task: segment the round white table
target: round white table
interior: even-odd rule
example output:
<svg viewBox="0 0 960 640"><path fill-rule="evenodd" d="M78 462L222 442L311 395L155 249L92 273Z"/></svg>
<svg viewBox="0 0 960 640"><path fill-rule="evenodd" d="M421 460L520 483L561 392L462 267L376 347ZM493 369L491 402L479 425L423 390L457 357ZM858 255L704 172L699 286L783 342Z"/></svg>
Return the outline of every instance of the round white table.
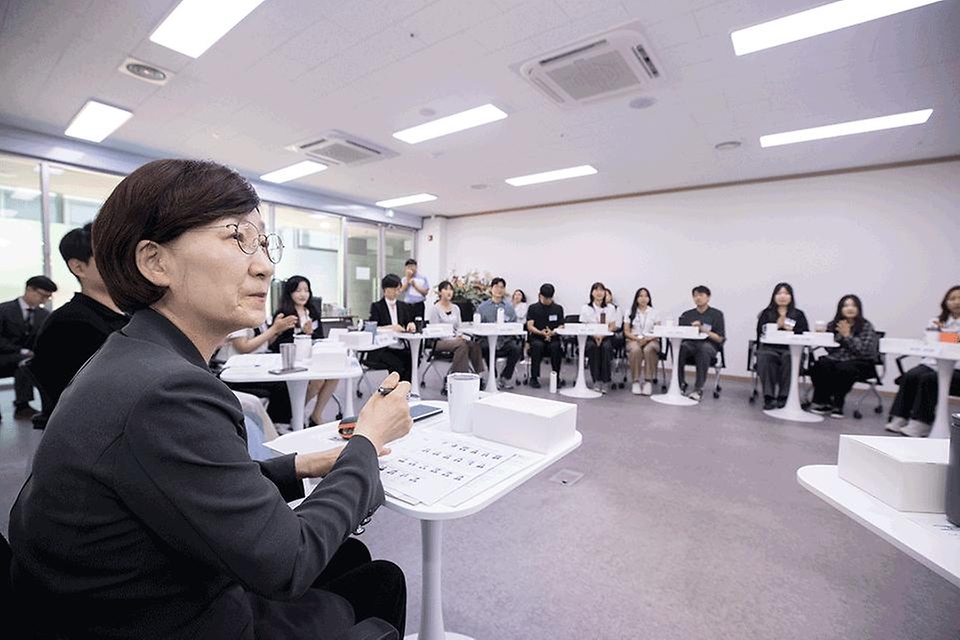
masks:
<svg viewBox="0 0 960 640"><path fill-rule="evenodd" d="M680 390L679 373L683 365L678 363L681 343L683 339L702 340L707 338L706 334L700 332L699 327L687 326L677 326L655 325L652 334L657 337L669 339L671 344L672 356L671 382L667 393L651 396L653 401L663 404L678 406L688 406L698 404L695 400L685 397Z"/></svg>
<svg viewBox="0 0 960 640"><path fill-rule="evenodd" d="M923 340L912 339L882 338L880 342L879 352L886 354L908 355L926 358L934 358L937 362L938 384L938 393L935 420L929 437L938 438L949 438L949 391L955 364L960 358L960 344L942 343L928 343Z"/></svg>
<svg viewBox="0 0 960 640"><path fill-rule="evenodd" d="M425 336L421 333L393 332L389 333L394 337L408 342L411 354L411 389L409 394L411 399L420 399L419 388L419 363L420 345Z"/></svg>
<svg viewBox="0 0 960 640"><path fill-rule="evenodd" d="M578 343L578 376L575 384L572 388L561 389L559 393L568 397L591 399L601 397L602 393L589 389L585 380L585 353L586 341L589 336L609 336L613 334L606 325L578 323L569 323L556 330L557 334L563 336L576 336Z"/></svg>
<svg viewBox="0 0 960 640"><path fill-rule="evenodd" d="M834 347L838 346L832 333L822 332L808 332L797 334L787 331L774 331L765 333L761 338L761 342L765 344L785 345L789 346L791 361L791 381L786 403L783 408L764 410L765 414L775 418L792 421L814 423L823 421L823 417L803 410L799 398L799 368L802 351L804 347Z"/></svg>
<svg viewBox="0 0 960 640"><path fill-rule="evenodd" d="M488 337L489 356L488 377L486 388L489 393L497 392L496 371L496 348L498 336L527 335L522 323L515 322L513 323L482 323L478 325L473 323L461 323L460 332L471 335Z"/></svg>
<svg viewBox="0 0 960 640"><path fill-rule="evenodd" d="M347 367L342 369L313 368L312 362L299 364L299 366L306 366L306 370L287 373L273 374L269 371L281 369L281 358L279 354L267 353L265 354L240 354L232 356L225 365L220 375L221 380L228 382L286 382L291 403L291 430L301 430L305 425L304 409L306 402L306 392L310 380L339 379L347 379L347 396L344 409L347 415L353 415L353 380L361 376L362 370L355 357L347 357Z"/></svg>

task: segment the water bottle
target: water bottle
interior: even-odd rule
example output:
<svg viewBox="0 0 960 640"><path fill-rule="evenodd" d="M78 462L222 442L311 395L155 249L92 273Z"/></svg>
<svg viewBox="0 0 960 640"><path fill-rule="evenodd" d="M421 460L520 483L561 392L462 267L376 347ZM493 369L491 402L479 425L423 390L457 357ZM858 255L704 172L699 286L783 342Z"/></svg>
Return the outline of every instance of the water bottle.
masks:
<svg viewBox="0 0 960 640"><path fill-rule="evenodd" d="M503 307L497 308L496 322L499 324L503 324L505 320L505 311Z"/></svg>
<svg viewBox="0 0 960 640"><path fill-rule="evenodd" d="M925 333L925 342L928 344L937 344L939 341L939 335L940 329L938 323L938 318L932 318L928 323Z"/></svg>
<svg viewBox="0 0 960 640"><path fill-rule="evenodd" d="M475 312L473 316L473 323L474 325L478 325L482 323L482 317L480 313L479 312Z"/></svg>
<svg viewBox="0 0 960 640"><path fill-rule="evenodd" d="M549 390L551 394L556 394L558 390L558 376L556 371L551 371L550 373Z"/></svg>

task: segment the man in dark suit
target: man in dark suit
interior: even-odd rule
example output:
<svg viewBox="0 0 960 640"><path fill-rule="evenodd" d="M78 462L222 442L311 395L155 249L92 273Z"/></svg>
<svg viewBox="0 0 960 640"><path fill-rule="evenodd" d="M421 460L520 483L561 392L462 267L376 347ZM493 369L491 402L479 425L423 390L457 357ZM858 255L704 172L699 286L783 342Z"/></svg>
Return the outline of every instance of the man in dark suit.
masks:
<svg viewBox="0 0 960 640"><path fill-rule="evenodd" d="M14 376L15 382L15 410L14 417L18 419L30 419L39 412L28 404L33 398L33 386L26 371L20 369L20 362L33 356L33 351L38 331L50 314L42 305L50 299L57 286L51 279L41 275L29 278L26 282L24 294L19 298L0 304L0 377Z"/></svg>
<svg viewBox="0 0 960 640"><path fill-rule="evenodd" d="M63 391L80 368L103 344L109 335L124 326L128 319L116 306L110 297L96 264L91 243L91 223L66 233L59 245L60 252L69 269L80 283L80 291L68 302L54 311L43 325L37 336L30 368L41 394L43 404L41 416L33 418L35 427L42 427L54 409Z"/></svg>
<svg viewBox="0 0 960 640"><path fill-rule="evenodd" d="M398 299L402 284L401 279L395 274L387 274L382 280L383 298L371 304L369 320L377 322L378 327L385 327L398 332L415 331L414 316L415 311L412 306ZM398 345L369 352L367 356L367 365L377 365L381 368L398 372L401 380L410 382L412 373L409 347L405 341L400 341Z"/></svg>

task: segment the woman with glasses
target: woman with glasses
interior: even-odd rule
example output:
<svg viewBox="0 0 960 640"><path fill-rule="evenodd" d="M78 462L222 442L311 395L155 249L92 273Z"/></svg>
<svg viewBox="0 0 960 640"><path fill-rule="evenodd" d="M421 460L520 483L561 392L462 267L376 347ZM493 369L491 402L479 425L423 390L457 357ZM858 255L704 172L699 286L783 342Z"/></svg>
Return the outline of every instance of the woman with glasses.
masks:
<svg viewBox="0 0 960 640"><path fill-rule="evenodd" d="M321 319L321 309L313 296L310 282L305 276L295 275L287 279L283 286L278 307L278 316L282 315L284 320L292 316L297 319L295 325L279 335L273 346L274 351L278 351L281 344L293 342L296 335L308 335L315 339L322 339L324 335ZM337 388L339 380L311 380L307 388L306 399L307 404L316 397L316 404L310 416L310 427L322 423L322 412Z"/></svg>
<svg viewBox="0 0 960 640"><path fill-rule="evenodd" d="M206 362L227 333L262 322L269 282L283 249L278 237L264 234L257 193L245 179L226 167L205 161L159 160L142 166L123 180L102 206L93 227L94 256L111 297L132 318L125 328L111 335L64 392L36 452L31 472L10 514L14 608L40 637L238 638L326 638L338 636L361 618L380 617L404 633L405 589L403 574L393 563L371 560L365 545L347 537L372 515L383 499L377 457L387 443L407 433L411 423L406 398L410 386L392 375L383 383L397 393L374 395L359 415L354 437L341 449L323 453L286 455L255 464L247 453L243 416L236 397L207 369ZM293 510L286 502L303 496L303 478L324 477L323 482Z"/></svg>

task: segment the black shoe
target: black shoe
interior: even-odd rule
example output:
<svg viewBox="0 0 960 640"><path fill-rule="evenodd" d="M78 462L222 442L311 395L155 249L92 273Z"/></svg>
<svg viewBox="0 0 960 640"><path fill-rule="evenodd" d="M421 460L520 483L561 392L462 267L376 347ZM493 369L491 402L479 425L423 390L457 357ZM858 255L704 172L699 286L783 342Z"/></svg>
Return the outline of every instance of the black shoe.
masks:
<svg viewBox="0 0 960 640"><path fill-rule="evenodd" d="M16 419L31 419L40 412L35 409L28 404L24 404L15 408L14 417Z"/></svg>
<svg viewBox="0 0 960 640"><path fill-rule="evenodd" d="M784 408L787 402L787 397L778 397L777 400L776 405L777 403L777 408Z"/></svg>
<svg viewBox="0 0 960 640"><path fill-rule="evenodd" d="M764 396L764 404L763 406L764 410L771 410L776 407L776 403L775 399L771 396Z"/></svg>
<svg viewBox="0 0 960 640"><path fill-rule="evenodd" d="M562 388L566 386L566 381L562 379L558 379L558 388Z"/></svg>
<svg viewBox="0 0 960 640"><path fill-rule="evenodd" d="M822 415L827 414L831 412L833 408L831 405L822 404L818 403L812 403L809 408L810 411L816 414Z"/></svg>
<svg viewBox="0 0 960 640"><path fill-rule="evenodd" d="M532 377L529 381L529 385L531 388L535 388L537 389L541 388L541 383L540 383L538 378L536 378Z"/></svg>
<svg viewBox="0 0 960 640"><path fill-rule="evenodd" d="M838 419L843 419L844 417L842 408L836 407L832 407L829 414L831 418Z"/></svg>

